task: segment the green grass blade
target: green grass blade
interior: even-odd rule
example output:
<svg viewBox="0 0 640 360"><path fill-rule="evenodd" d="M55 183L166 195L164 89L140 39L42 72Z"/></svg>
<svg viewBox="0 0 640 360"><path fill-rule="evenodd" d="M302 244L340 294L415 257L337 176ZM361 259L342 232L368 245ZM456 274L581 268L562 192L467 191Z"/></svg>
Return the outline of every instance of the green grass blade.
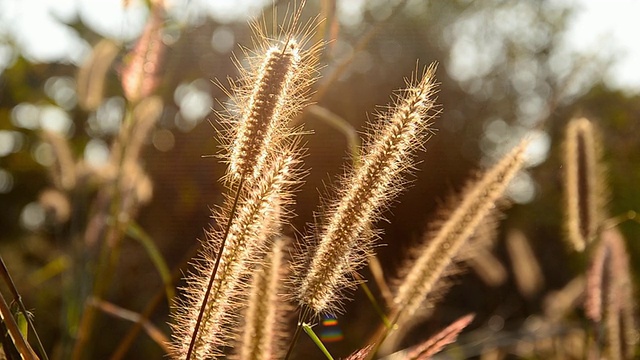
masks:
<svg viewBox="0 0 640 360"><path fill-rule="evenodd" d="M303 323L302 326L303 329L316 345L323 353L329 360L334 360L334 359L321 341L315 333L309 324Z"/></svg>
<svg viewBox="0 0 640 360"><path fill-rule="evenodd" d="M24 320L26 321L28 326L31 330L35 339L37 348L43 360L48 360L48 357L45 351L41 341L30 318L25 306L15 284L12 279L1 255L0 257L0 275L5 283L9 288L15 301L18 305L21 312L24 316ZM29 346L29 350L33 351ZM9 321L6 318L5 321ZM4 301L4 298L1 299ZM7 327L10 329L10 326ZM32 355L35 357L35 354Z"/></svg>
<svg viewBox="0 0 640 360"><path fill-rule="evenodd" d="M175 296L175 291L173 288L171 273L162 255L156 245L148 234L135 222L131 221L128 226L126 231L127 235L136 240L142 245L152 261L160 276L164 285L167 298L170 304Z"/></svg>
<svg viewBox="0 0 640 360"><path fill-rule="evenodd" d="M366 283L361 281L360 286L364 291L367 297L384 324L387 329L391 329L393 326L376 300L373 294Z"/></svg>

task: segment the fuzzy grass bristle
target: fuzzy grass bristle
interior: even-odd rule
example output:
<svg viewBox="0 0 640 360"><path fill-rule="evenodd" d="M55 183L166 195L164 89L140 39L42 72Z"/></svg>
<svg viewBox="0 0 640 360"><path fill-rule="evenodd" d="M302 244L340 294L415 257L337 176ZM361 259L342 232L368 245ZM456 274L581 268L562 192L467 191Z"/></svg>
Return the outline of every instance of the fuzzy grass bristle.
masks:
<svg viewBox="0 0 640 360"><path fill-rule="evenodd" d="M237 125L229 161L229 171L233 176L238 178L246 174L255 178L268 155L270 144L275 141L279 131L282 132L286 125L287 118L283 118L287 101L300 58L299 49L295 41L291 41L285 49L271 48L267 53L263 63L257 75L257 80L246 105L246 109Z"/></svg>
<svg viewBox="0 0 640 360"><path fill-rule="evenodd" d="M633 296L633 284L630 273L629 260L623 236L617 228L603 230L591 261L587 275L585 306L585 313L597 326L598 331L604 330L604 348L609 359L630 359L634 358L635 349L638 343L638 335L635 302Z"/></svg>
<svg viewBox="0 0 640 360"><path fill-rule="evenodd" d="M244 57L242 62L234 57L234 61L241 77L236 81L230 81L230 91L220 84L220 88L229 96L230 101L218 115L220 122L225 128L221 137L223 145L223 157L228 164L227 178L234 181L244 176L248 178L258 176L270 149L298 134L302 130L290 127L291 120L309 103L310 87L318 76L317 64L319 52L323 46L323 42L309 43L319 22L316 18L303 25L299 25L299 16L303 3L300 8L283 27L279 34L272 35L257 21L251 24L254 34L254 50L243 48Z"/></svg>
<svg viewBox="0 0 640 360"><path fill-rule="evenodd" d="M128 61L122 72L122 77L121 81L124 94L129 101L135 103L147 97L156 89L160 82L159 72L166 48L162 40L163 33L162 30L165 10L160 1L152 6L151 13L142 35L132 51L130 52Z"/></svg>
<svg viewBox="0 0 640 360"><path fill-rule="evenodd" d="M599 162L600 158L600 149L593 124L586 118L573 119L568 125L565 140L565 157L564 162L565 170L566 226L568 240L576 251L583 251L595 238L603 217L602 211L604 200L602 177L603 173L602 166Z"/></svg>
<svg viewBox="0 0 640 360"><path fill-rule="evenodd" d="M283 343L283 312L287 308L286 304L282 299L282 284L281 280L286 268L285 255L288 239L281 237L274 240L270 250L266 255L261 265L254 273L251 280L249 299L244 318L244 324L238 337L238 350L237 359L244 360L256 360L282 358L284 348Z"/></svg>
<svg viewBox="0 0 640 360"><path fill-rule="evenodd" d="M343 288L354 286L354 281L350 276L365 262L373 241L371 226L380 216L381 210L388 206L392 198L404 188L405 181L402 175L414 165L413 159L415 150L422 147L424 141L431 130L431 121L436 114L434 96L436 92L435 75L436 65L432 64L423 73L420 81L412 80L407 82L408 88L399 94L392 107L387 113L377 115L377 122L373 126L371 138L364 150L360 165L341 181L336 199L330 203L322 218L324 222L307 241L315 244L304 250L310 252L309 264L299 264L294 278L296 297L299 303L308 307L317 313L335 311L341 297L340 293Z"/></svg>
<svg viewBox="0 0 640 360"><path fill-rule="evenodd" d="M182 359L191 357L196 359L209 358L221 355L220 349L232 339L232 329L238 321L235 312L238 299L247 285L241 280L249 275L256 260L256 254L264 250L265 241L275 235L283 220L281 208L291 201L291 190L299 178L299 173L294 169L298 161L293 151L281 150L281 155L268 162L267 168L252 186L245 187L238 195L236 210L228 229L218 229L210 232L195 267L194 273L187 277L187 287L183 290L187 298L183 303L177 305L173 328L173 357ZM226 204L216 216L219 224L226 224L231 217L234 199L228 199ZM226 238L226 241L215 276L211 276L219 249Z"/></svg>
<svg viewBox="0 0 640 360"><path fill-rule="evenodd" d="M394 301L397 307L397 317L409 317L416 312L442 276L462 247L476 230L480 223L494 207L497 199L501 197L510 181L515 175L522 165L524 160L524 153L528 144L528 140L524 140L492 168L485 173L479 180L469 187L458 207L448 216L448 220L435 232L427 235L414 250L417 255L405 261L404 270L405 275L398 281L399 285Z"/></svg>

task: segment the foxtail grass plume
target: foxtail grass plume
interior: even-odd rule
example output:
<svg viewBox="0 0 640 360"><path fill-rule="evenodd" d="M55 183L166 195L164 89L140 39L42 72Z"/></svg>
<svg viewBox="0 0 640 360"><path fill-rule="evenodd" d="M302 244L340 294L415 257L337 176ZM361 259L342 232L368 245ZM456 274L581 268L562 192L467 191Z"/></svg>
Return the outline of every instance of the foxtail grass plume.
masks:
<svg viewBox="0 0 640 360"><path fill-rule="evenodd" d="M268 167L251 187L247 187L238 194L237 211L231 221L228 233L219 228L207 233L207 239L203 244L204 249L195 265L194 273L187 277L187 287L183 289L186 300L176 306L173 328L172 356L177 359L204 359L222 355L221 348L229 343L233 335L232 329L237 323L237 313L238 299L245 289L243 279L249 276L257 253L263 249L266 240L274 236L283 219L281 207L287 205L291 200L291 190L300 176L295 169L298 162L296 154L291 150L283 149L278 157L268 162ZM234 199L229 198L222 210L216 216L218 224L227 224L232 212ZM216 255L226 236L226 241L215 277L211 277L216 261ZM202 301L206 302L201 313ZM199 329L195 328L199 320Z"/></svg>
<svg viewBox="0 0 640 360"><path fill-rule="evenodd" d="M122 71L121 80L123 90L126 98L130 101L135 103L148 96L156 89L159 84L159 73L162 60L166 49L162 39L162 30L165 10L162 1L155 1L151 8L150 16L144 29L142 35L129 55L126 65Z"/></svg>
<svg viewBox="0 0 640 360"><path fill-rule="evenodd" d="M210 233L193 274L187 278L188 286L184 289L187 299L183 304L178 304L175 316L173 354L175 358L200 359L222 355L222 347L228 345L234 334L232 330L238 323L237 307L246 305L246 281L255 265L262 263L261 256L265 254L264 243L278 232L288 213L287 207L291 200L292 187L299 182L302 174L295 170L300 155L297 132L286 125L306 104L310 85L315 79L318 52L322 44L318 43L308 46L317 23L315 18L301 26L299 22L304 0L298 10L280 27L281 31L272 38L257 22L253 23L255 50L243 49L248 64L245 68L235 59L241 75L237 82L231 82L231 91L224 90L230 98L230 103L219 115L220 121L225 128L220 139L224 146L223 160L229 164L225 180L230 180L230 194L223 209L215 216L222 228Z"/></svg>
<svg viewBox="0 0 640 360"><path fill-rule="evenodd" d="M585 308L586 315L597 324L599 329L604 328L605 351L609 359L633 359L638 341L638 334L636 314L628 256L623 236L617 228L603 230L587 273Z"/></svg>
<svg viewBox="0 0 640 360"><path fill-rule="evenodd" d="M111 67L120 50L119 46L112 40L108 39L101 39L93 48L90 54L80 68L77 74L77 91L78 103L84 110L93 111L97 109L104 99L104 90L107 74Z"/></svg>
<svg viewBox="0 0 640 360"><path fill-rule="evenodd" d="M506 241L506 245L507 251L511 260L516 285L519 290L520 294L529 299L533 298L544 286L544 279L540 265L532 248L526 236L520 230L512 230L507 234Z"/></svg>
<svg viewBox="0 0 640 360"><path fill-rule="evenodd" d="M594 239L597 235L598 228L603 218L602 211L603 203L602 166L599 162L600 151L593 124L587 118L580 118L570 121L567 127L565 142L565 157L564 161L565 171L566 227L568 240L576 251L583 251Z"/></svg>
<svg viewBox="0 0 640 360"><path fill-rule="evenodd" d="M244 49L248 65L244 68L239 61L235 60L240 76L239 80L231 83L231 91L224 90L229 96L231 101L224 111L218 114L221 122L226 128L221 140L225 143L224 157L228 164L227 176L230 180L257 177L268 156L269 151L288 138L296 134L296 130L289 127L289 123L308 103L310 85L316 80L318 53L323 43L308 44L317 24L314 19L303 26L299 26L299 16L304 5L304 1L289 23L282 27L287 30L282 32L279 39L270 39L266 31L256 23L252 25L255 34L257 50L251 51ZM301 34L296 39L292 34Z"/></svg>
<svg viewBox="0 0 640 360"><path fill-rule="evenodd" d="M298 263L294 281L297 301L317 313L335 311L341 297L341 290L345 287L354 286L351 273L357 271L370 251L373 236L372 223L380 217L380 212L404 186L406 181L402 176L414 163L413 159L415 150L421 148L431 129L431 121L436 114L434 96L436 92L435 75L436 65L432 64L424 71L420 80L414 79L407 81L408 88L398 95L389 111L383 114L378 114L376 123L372 125L371 138L364 149L361 164L342 180L337 188L338 195L322 215L322 222L308 241L316 244L305 250L312 254L308 264Z"/></svg>
<svg viewBox="0 0 640 360"><path fill-rule="evenodd" d="M266 256L260 267L256 269L252 277L248 305L244 317L244 324L238 337L239 343L236 347L238 352L237 358L241 360L265 360L283 358L285 347L283 337L285 333L283 328L285 320L283 313L287 306L282 298L282 278L286 269L285 254L287 239L280 237L274 241L271 249Z"/></svg>
<svg viewBox="0 0 640 360"><path fill-rule="evenodd" d="M405 261L404 274L401 278L394 301L397 308L397 316L409 317L417 311L423 302L430 293L447 268L453 263L454 258L488 213L494 208L496 200L501 197L510 181L521 167L524 160L524 153L529 141L524 139L521 143L492 168L485 173L480 179L469 186L458 207L449 215L447 220L433 233L428 232L422 241L414 250L414 255Z"/></svg>
<svg viewBox="0 0 640 360"><path fill-rule="evenodd" d="M292 41L289 45L282 49L275 47L268 51L263 65L258 74L258 80L248 102L246 111L238 125L230 158L230 172L238 178L246 173L252 177L256 176L267 155L269 143L273 141L274 133L283 126L282 114L288 88L293 84L292 80L296 72L296 67L300 60L299 49L296 43Z"/></svg>

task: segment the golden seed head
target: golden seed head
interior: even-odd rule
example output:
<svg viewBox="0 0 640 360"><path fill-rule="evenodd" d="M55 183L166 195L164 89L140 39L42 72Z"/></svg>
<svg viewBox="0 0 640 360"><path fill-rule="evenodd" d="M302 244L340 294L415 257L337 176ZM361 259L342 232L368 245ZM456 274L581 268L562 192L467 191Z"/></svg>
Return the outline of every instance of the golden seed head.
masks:
<svg viewBox="0 0 640 360"><path fill-rule="evenodd" d="M503 194L509 183L523 164L525 151L529 140L523 140L520 144L478 180L467 188L466 192L458 206L448 217L447 221L442 224L435 232L426 234L413 252L418 255L405 261L403 272L394 301L403 317L409 317L416 312L432 290L445 271L452 263L461 248L476 230L482 220L491 212L495 205L495 201Z"/></svg>
<svg viewBox="0 0 640 360"><path fill-rule="evenodd" d="M238 124L230 156L229 172L236 178L246 174L250 177L257 175L267 156L267 152L271 143L277 141L277 136L285 129L288 119L282 117L286 112L287 97L291 91L290 87L294 85L293 80L300 57L296 42L291 41L288 47L284 50L274 47L268 50L262 66L259 72L252 92L246 107Z"/></svg>
<svg viewBox="0 0 640 360"><path fill-rule="evenodd" d="M318 239L318 245L310 250L313 254L309 264L299 266L300 270L295 276L297 300L317 312L333 311L339 302L341 289L353 286L353 281L348 277L361 266L370 250L373 237L372 223L380 217L380 212L402 188L403 173L413 165L413 150L421 147L430 129L430 120L434 117L435 65L431 65L423 74L422 79L418 82L408 82L408 88L395 100L394 109L378 116L378 124L374 126L372 139L365 148L361 165L348 176L344 178L337 197L329 206L325 216L325 221L314 237Z"/></svg>
<svg viewBox="0 0 640 360"><path fill-rule="evenodd" d="M576 251L582 251L591 243L597 235L597 231L603 218L602 211L604 200L602 177L602 166L599 162L599 149L593 124L586 118L574 119L568 124L565 142L565 187L566 209L566 226L568 240Z"/></svg>
<svg viewBox="0 0 640 360"><path fill-rule="evenodd" d="M173 351L176 358L184 357L188 351L206 290L212 282L199 328L195 336L193 354L197 358L206 358L218 355L221 348L233 338L232 329L238 321L237 314L234 309L247 285L243 281L252 271L254 262L260 261L255 255L261 252L267 239L273 237L284 219L280 216L282 206L290 201L291 189L295 184L297 175L294 169L298 161L291 150L282 150L279 156L267 162L267 168L253 184L241 191L236 210L231 222L215 278L209 279L216 261L215 256L225 237L225 229L218 229L209 233L194 273L187 278L188 285L185 291L187 298L184 304L179 304L175 317ZM232 214L232 202L228 202L216 216L219 224L226 224Z"/></svg>

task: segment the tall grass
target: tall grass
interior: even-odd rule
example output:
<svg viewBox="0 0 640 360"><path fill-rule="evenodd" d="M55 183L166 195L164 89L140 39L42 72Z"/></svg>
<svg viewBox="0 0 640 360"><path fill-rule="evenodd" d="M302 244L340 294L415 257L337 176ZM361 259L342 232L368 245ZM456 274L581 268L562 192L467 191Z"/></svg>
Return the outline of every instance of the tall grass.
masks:
<svg viewBox="0 0 640 360"><path fill-rule="evenodd" d="M56 160L50 169L52 187L40 197L43 204L56 211L59 221L70 216L70 199L93 181L99 184L91 216L73 244L77 250L88 248L96 253L89 289L68 287L70 329L58 358L90 359L99 311L135 321L174 359L196 360L229 357L244 359L303 358L296 344L303 329L329 359L331 355L312 327L322 315L340 315L353 292L362 287L381 319L370 327L373 333L367 342L357 345L349 359L371 359L399 350L389 358L428 359L452 343L459 354L472 356L473 345L483 338L483 348L474 355L508 352L523 356L577 357L631 359L637 354L638 331L629 257L624 238L612 220L606 220L605 184L596 127L587 119L571 120L567 127L564 156L565 227L567 241L588 266L565 288L549 295L534 327L524 323L519 333L490 340L485 333L469 332L476 315L461 316L435 335L422 337L416 345L397 349L398 340L443 297L449 276L470 264L491 287L507 282L507 269L490 249L499 237L499 210L505 210L505 194L513 178L525 166L527 149L532 139L528 136L464 187L463 191L439 211L439 216L403 259L390 288L376 261L375 247L384 243L384 235L378 228L397 195L409 186L408 174L431 170L416 162L417 151L424 150L439 112L435 63L413 73L405 82L406 87L392 95L392 102L366 125L364 146L353 145L353 162L323 200L306 232L291 241L283 235L290 231L295 193L307 172L304 168L303 128L296 123L309 104L324 42L316 39L320 19L302 20L303 0L277 30L271 32L254 22L254 45L235 60L241 78L222 86L230 100L217 114L220 125L221 161L228 167L220 180L228 189L223 201L213 211L214 222L191 262L175 300L172 286L180 270L172 277L154 245L134 222L139 209L153 197L152 182L141 161L141 151L164 106L153 94L165 51L158 35L164 10L161 2L154 2L149 21L122 74L122 90L129 103L125 121L113 142L108 164L98 172L88 171L82 159L75 159L67 141L53 133L43 132L42 139L51 146ZM172 303L170 339L147 319L149 314L135 314L105 301L125 236L132 234L146 246L162 275L168 300ZM516 229L507 230L506 253L511 259L512 273L521 296L534 302L546 283L532 243ZM84 91L80 103L90 112L99 105L101 84L93 83L90 75L104 74L105 61L113 61L112 43L103 43L95 48L94 58L77 76ZM4 352L8 358L38 358L0 293ZM317 106L311 111L342 128L353 141L355 130L328 110ZM392 289L384 300L372 291L363 274L369 262L379 289ZM589 326L557 325L571 313L589 320ZM79 251L73 259L76 273L86 264ZM287 327L293 318L299 319L296 330ZM533 339L529 347L520 346L523 339ZM572 353L566 349L581 343Z"/></svg>

